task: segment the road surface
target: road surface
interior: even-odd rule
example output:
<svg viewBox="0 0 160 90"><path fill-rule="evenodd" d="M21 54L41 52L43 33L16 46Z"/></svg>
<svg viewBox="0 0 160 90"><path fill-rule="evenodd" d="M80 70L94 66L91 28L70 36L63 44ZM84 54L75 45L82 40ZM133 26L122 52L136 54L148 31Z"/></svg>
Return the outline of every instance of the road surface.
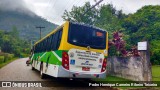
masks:
<svg viewBox="0 0 160 90"><path fill-rule="evenodd" d="M70 86L74 86L76 84L88 84L88 82L84 81L77 81L75 80L71 81L68 79L58 79L51 77L48 76L46 79L41 79L40 77L40 73L39 71L31 70L31 66L27 66L25 63L28 58L23 58L16 60L12 62L0 69L0 81L51 81L50 86L52 87L34 87L30 88L26 87L24 88L20 87L16 87L12 88L6 87L4 88L0 87L0 90L76 90L74 89L79 90L89 89L96 90L106 90L107 86L106 88L96 87L67 87L71 84L68 83L72 82L72 85ZM112 88L107 88L110 89Z"/></svg>

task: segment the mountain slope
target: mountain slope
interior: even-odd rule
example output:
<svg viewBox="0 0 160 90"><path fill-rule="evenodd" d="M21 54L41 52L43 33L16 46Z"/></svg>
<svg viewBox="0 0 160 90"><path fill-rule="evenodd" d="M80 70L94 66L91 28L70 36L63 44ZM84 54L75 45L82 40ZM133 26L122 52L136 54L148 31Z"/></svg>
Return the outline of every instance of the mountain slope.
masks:
<svg viewBox="0 0 160 90"><path fill-rule="evenodd" d="M39 29L35 27L37 26L41 26L46 27L42 29L42 37L49 33L50 32L55 28L58 26L54 24L49 22L42 18L38 16L33 13L32 12L32 16L31 14L27 14L23 12L13 11L8 11L0 10L0 30L10 31L16 28L19 31L20 35L21 38L29 40L32 39L36 40L39 39Z"/></svg>

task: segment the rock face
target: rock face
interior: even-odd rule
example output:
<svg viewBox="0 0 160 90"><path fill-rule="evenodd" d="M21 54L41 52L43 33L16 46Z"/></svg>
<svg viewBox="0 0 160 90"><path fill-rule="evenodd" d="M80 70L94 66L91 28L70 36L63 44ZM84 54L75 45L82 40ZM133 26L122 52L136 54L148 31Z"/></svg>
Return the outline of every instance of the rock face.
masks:
<svg viewBox="0 0 160 90"><path fill-rule="evenodd" d="M108 58L107 69L107 74L113 75L116 76L121 77L132 80L137 81L151 81L152 79L150 64L147 64L151 62L147 61L149 60L145 60L143 59L147 59L142 56L140 57L110 57ZM146 61L147 63L145 63Z"/></svg>

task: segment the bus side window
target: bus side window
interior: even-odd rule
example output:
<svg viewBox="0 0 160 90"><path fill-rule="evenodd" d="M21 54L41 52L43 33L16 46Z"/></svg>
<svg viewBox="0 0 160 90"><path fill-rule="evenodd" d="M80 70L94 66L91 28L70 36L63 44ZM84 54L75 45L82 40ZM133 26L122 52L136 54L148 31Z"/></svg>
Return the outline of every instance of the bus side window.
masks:
<svg viewBox="0 0 160 90"><path fill-rule="evenodd" d="M43 42L43 46L42 51L45 52L45 40L43 40L42 44Z"/></svg>
<svg viewBox="0 0 160 90"><path fill-rule="evenodd" d="M48 49L53 50L58 50L58 49L60 45L61 38L62 34L62 28L50 36L50 40L49 38L50 44L49 42L50 45L49 46L50 48Z"/></svg>
<svg viewBox="0 0 160 90"><path fill-rule="evenodd" d="M51 49L50 50L51 42L51 36L47 38L47 51L50 51Z"/></svg>
<svg viewBox="0 0 160 90"><path fill-rule="evenodd" d="M41 43L41 52L45 52L43 50L44 45L43 47L43 40Z"/></svg>
<svg viewBox="0 0 160 90"><path fill-rule="evenodd" d="M36 46L36 54L38 51L38 43Z"/></svg>
<svg viewBox="0 0 160 90"><path fill-rule="evenodd" d="M36 54L38 51L38 43L36 46Z"/></svg>
<svg viewBox="0 0 160 90"><path fill-rule="evenodd" d="M48 42L49 44L48 40L48 36L46 39L46 45L45 46L47 52L48 50Z"/></svg>
<svg viewBox="0 0 160 90"><path fill-rule="evenodd" d="M52 36L50 36L50 42L49 49L51 52L52 48L51 50L52 40Z"/></svg>
<svg viewBox="0 0 160 90"><path fill-rule="evenodd" d="M38 43L37 53L38 52L40 52L40 44Z"/></svg>
<svg viewBox="0 0 160 90"><path fill-rule="evenodd" d="M52 35L51 37L50 35L49 40L48 50L51 51L51 47L52 39Z"/></svg>
<svg viewBox="0 0 160 90"><path fill-rule="evenodd" d="M42 45L42 51L45 52L45 42L43 40Z"/></svg>
<svg viewBox="0 0 160 90"><path fill-rule="evenodd" d="M50 49L52 52L52 49L53 37L54 34L53 33L50 37Z"/></svg>
<svg viewBox="0 0 160 90"><path fill-rule="evenodd" d="M35 52L37 53L37 46L36 44Z"/></svg>
<svg viewBox="0 0 160 90"><path fill-rule="evenodd" d="M58 48L58 41L59 35L59 31L55 34L57 34L56 37L56 42L55 40L56 45L55 43L55 49L58 50L57 46Z"/></svg>
<svg viewBox="0 0 160 90"><path fill-rule="evenodd" d="M45 38L45 43L44 48L45 46L45 53L47 50L47 46L46 48L48 40L46 39Z"/></svg>
<svg viewBox="0 0 160 90"><path fill-rule="evenodd" d="M58 50L56 48L57 42L58 32L56 32L54 36L54 39L53 50Z"/></svg>
<svg viewBox="0 0 160 90"><path fill-rule="evenodd" d="M43 48L42 42L40 42L40 52L42 52L42 46Z"/></svg>
<svg viewBox="0 0 160 90"><path fill-rule="evenodd" d="M34 53L36 53L36 44L34 47Z"/></svg>
<svg viewBox="0 0 160 90"><path fill-rule="evenodd" d="M60 32L58 33L57 42L56 49L58 49L59 48L62 35L62 30L64 28L60 28L62 29L57 32Z"/></svg>
<svg viewBox="0 0 160 90"><path fill-rule="evenodd" d="M42 43L40 41L39 46L39 52L43 51L40 49L42 49L41 46L42 48Z"/></svg>
<svg viewBox="0 0 160 90"><path fill-rule="evenodd" d="M55 34L54 34L50 37L52 37L51 42L51 50L55 50L53 49L54 45L54 40Z"/></svg>

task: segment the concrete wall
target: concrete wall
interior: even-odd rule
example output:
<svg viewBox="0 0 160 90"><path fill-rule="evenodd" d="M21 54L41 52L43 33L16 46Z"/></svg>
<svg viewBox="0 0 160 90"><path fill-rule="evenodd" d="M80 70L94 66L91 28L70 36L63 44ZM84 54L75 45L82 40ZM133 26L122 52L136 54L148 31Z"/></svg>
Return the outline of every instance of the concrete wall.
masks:
<svg viewBox="0 0 160 90"><path fill-rule="evenodd" d="M151 81L152 76L151 75L151 68L148 67L152 67L148 65L150 65L151 64L147 64L143 62L147 60L144 60L144 57L110 57L108 58L107 67L107 74L115 76L121 77L132 80L137 81ZM147 75L148 77L146 78L145 76ZM147 65L148 68L146 68ZM148 63L150 63L149 61ZM146 71L147 69L147 73Z"/></svg>

